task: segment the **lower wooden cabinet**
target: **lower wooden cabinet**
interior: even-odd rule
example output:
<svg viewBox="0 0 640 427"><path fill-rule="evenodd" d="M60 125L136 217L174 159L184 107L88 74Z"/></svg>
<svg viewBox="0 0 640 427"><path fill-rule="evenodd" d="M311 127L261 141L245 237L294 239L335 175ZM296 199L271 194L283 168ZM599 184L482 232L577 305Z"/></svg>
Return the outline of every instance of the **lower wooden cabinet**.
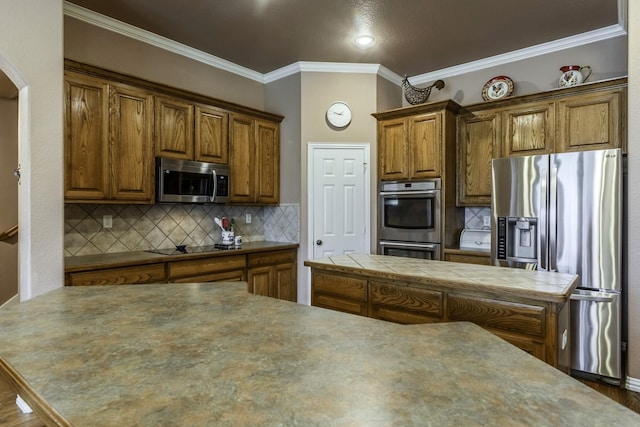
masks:
<svg viewBox="0 0 640 427"><path fill-rule="evenodd" d="M283 251L279 251L250 254L247 257L248 292L268 296L290 301L297 302L297 256L296 251L288 250Z"/></svg>
<svg viewBox="0 0 640 427"><path fill-rule="evenodd" d="M246 255L233 255L222 258L218 256L217 257L199 258L189 260L168 262L167 265L167 274L169 282L180 282L184 283L193 282L205 282L226 281L230 279L233 281L245 279Z"/></svg>
<svg viewBox="0 0 640 427"><path fill-rule="evenodd" d="M468 321L478 325L547 363L568 373L569 368L569 346L566 338L569 321L569 303L556 303L506 296L491 295L471 290L464 292L450 290L444 285L433 285L394 278L382 279L312 268L311 303L316 306L403 324L416 324L459 321Z"/></svg>
<svg viewBox="0 0 640 427"><path fill-rule="evenodd" d="M445 261L465 263L483 265L491 265L490 259L489 255L460 254L448 253L445 252L444 257Z"/></svg>

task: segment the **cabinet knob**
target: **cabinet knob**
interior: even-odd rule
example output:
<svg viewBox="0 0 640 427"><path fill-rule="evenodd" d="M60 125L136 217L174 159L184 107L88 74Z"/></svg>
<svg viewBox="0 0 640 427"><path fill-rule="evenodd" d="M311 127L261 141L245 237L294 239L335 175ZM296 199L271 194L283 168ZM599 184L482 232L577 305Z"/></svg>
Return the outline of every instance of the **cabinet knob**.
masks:
<svg viewBox="0 0 640 427"><path fill-rule="evenodd" d="M319 246L323 244L323 241L319 239L319 240L316 241L316 244Z"/></svg>

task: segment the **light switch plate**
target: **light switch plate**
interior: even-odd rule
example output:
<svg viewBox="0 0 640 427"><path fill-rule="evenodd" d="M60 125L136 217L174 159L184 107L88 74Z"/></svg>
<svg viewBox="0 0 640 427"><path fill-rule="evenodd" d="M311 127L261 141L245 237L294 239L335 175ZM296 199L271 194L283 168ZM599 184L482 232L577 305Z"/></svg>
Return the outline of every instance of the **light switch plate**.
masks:
<svg viewBox="0 0 640 427"><path fill-rule="evenodd" d="M252 216L251 213L246 213L245 216L245 220L246 224L251 224L252 220Z"/></svg>

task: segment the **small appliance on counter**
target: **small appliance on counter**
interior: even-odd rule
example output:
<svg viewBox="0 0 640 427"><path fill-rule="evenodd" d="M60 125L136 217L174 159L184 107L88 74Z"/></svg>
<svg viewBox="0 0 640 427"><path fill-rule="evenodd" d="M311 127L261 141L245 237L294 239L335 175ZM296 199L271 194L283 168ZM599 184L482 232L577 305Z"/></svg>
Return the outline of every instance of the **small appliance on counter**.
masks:
<svg viewBox="0 0 640 427"><path fill-rule="evenodd" d="M460 236L460 242L459 246L461 250L469 250L490 252L491 248L491 229L463 229Z"/></svg>

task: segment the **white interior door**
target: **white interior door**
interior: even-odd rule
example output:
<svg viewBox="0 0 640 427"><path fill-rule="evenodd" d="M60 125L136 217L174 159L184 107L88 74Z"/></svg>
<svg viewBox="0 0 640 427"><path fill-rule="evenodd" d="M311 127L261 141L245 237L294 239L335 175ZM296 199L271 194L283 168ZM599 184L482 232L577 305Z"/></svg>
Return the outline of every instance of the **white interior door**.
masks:
<svg viewBox="0 0 640 427"><path fill-rule="evenodd" d="M370 246L370 237L369 224L370 220L369 152L369 145L312 144L311 149L310 164L311 168L309 188L311 189L309 210L312 233L310 243L313 248L313 258L318 258L355 252L368 253Z"/></svg>

